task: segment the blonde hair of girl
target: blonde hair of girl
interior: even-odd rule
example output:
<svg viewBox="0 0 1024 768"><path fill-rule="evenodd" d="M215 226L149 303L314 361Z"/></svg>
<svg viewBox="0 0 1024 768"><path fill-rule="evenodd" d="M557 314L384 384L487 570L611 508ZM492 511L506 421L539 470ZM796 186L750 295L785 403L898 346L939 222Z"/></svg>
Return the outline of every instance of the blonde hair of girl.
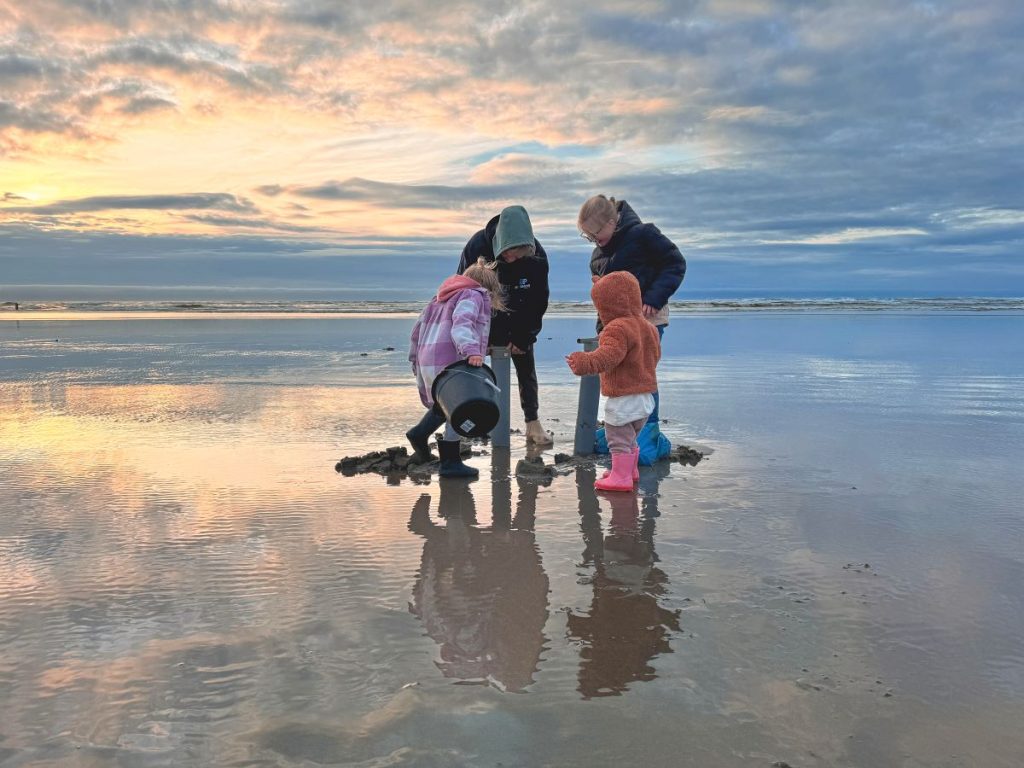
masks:
<svg viewBox="0 0 1024 768"><path fill-rule="evenodd" d="M580 209L577 222L578 229L582 232L586 231L595 232L605 225L617 215L616 201L614 197L609 198L603 195L597 195L588 199Z"/></svg>
<svg viewBox="0 0 1024 768"><path fill-rule="evenodd" d="M479 258L477 263L466 268L463 275L472 279L477 282L488 291L490 295L492 312L499 312L508 310L504 301L502 287L495 269L497 262L493 262L494 266L486 262L483 258Z"/></svg>

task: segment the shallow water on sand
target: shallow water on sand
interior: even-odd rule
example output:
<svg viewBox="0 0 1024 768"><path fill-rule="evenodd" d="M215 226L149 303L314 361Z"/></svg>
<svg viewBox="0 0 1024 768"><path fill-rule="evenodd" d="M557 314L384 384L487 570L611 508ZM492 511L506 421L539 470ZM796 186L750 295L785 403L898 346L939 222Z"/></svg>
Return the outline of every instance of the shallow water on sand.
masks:
<svg viewBox="0 0 1024 768"><path fill-rule="evenodd" d="M410 318L0 322L0 767L57 765L660 766L1010 766L1024 764L1024 479L1024 315L687 316L669 327L661 367L663 431L674 441L714 450L700 465L643 468L638 495L594 495L594 469L580 469L542 485L510 476L523 445L473 458L480 480L390 484L382 476L339 476L332 468L339 457L396 444L421 411L403 359ZM570 450L577 390L560 357L593 329L585 318L549 319L539 346L542 413L561 450Z"/></svg>

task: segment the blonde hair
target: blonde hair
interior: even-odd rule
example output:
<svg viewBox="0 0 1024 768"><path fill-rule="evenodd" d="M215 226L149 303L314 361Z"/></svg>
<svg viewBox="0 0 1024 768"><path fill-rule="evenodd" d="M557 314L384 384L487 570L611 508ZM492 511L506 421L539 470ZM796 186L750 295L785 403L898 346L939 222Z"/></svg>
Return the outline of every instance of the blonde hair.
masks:
<svg viewBox="0 0 1024 768"><path fill-rule="evenodd" d="M603 195L597 195L588 199L581 208L578 217L577 226L580 231L584 231L584 223L600 221L602 226L617 216L617 209L615 197L610 198Z"/></svg>
<svg viewBox="0 0 1024 768"><path fill-rule="evenodd" d="M481 257L475 263L464 270L463 275L472 279L477 282L488 291L490 295L492 312L508 311L503 296L503 290L496 271L497 261L488 263Z"/></svg>

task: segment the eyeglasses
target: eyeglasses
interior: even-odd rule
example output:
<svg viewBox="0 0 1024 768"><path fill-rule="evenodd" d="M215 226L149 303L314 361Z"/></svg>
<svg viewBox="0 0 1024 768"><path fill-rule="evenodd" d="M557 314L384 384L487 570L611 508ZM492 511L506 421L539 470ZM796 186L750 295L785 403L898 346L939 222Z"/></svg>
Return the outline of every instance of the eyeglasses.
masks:
<svg viewBox="0 0 1024 768"><path fill-rule="evenodd" d="M618 215L607 221L597 230L592 234L585 230L581 229L579 233L582 238L587 241L592 243L596 243L601 233L611 224L617 223Z"/></svg>

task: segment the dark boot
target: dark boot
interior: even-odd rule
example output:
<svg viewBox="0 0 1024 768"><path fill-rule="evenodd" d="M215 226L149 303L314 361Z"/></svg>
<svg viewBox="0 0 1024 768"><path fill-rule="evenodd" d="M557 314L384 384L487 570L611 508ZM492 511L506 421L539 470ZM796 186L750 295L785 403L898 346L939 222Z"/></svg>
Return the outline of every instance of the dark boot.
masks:
<svg viewBox="0 0 1024 768"><path fill-rule="evenodd" d="M432 433L445 421L444 416L430 409L424 415L416 426L406 432L406 436L414 451L412 459L414 463L422 464L437 460L436 456L430 452L429 439Z"/></svg>
<svg viewBox="0 0 1024 768"><path fill-rule="evenodd" d="M465 464L461 461L460 452L461 443L459 440L447 441L438 438L438 451L440 455L440 467L439 476L444 477L476 477L480 474L478 470Z"/></svg>

